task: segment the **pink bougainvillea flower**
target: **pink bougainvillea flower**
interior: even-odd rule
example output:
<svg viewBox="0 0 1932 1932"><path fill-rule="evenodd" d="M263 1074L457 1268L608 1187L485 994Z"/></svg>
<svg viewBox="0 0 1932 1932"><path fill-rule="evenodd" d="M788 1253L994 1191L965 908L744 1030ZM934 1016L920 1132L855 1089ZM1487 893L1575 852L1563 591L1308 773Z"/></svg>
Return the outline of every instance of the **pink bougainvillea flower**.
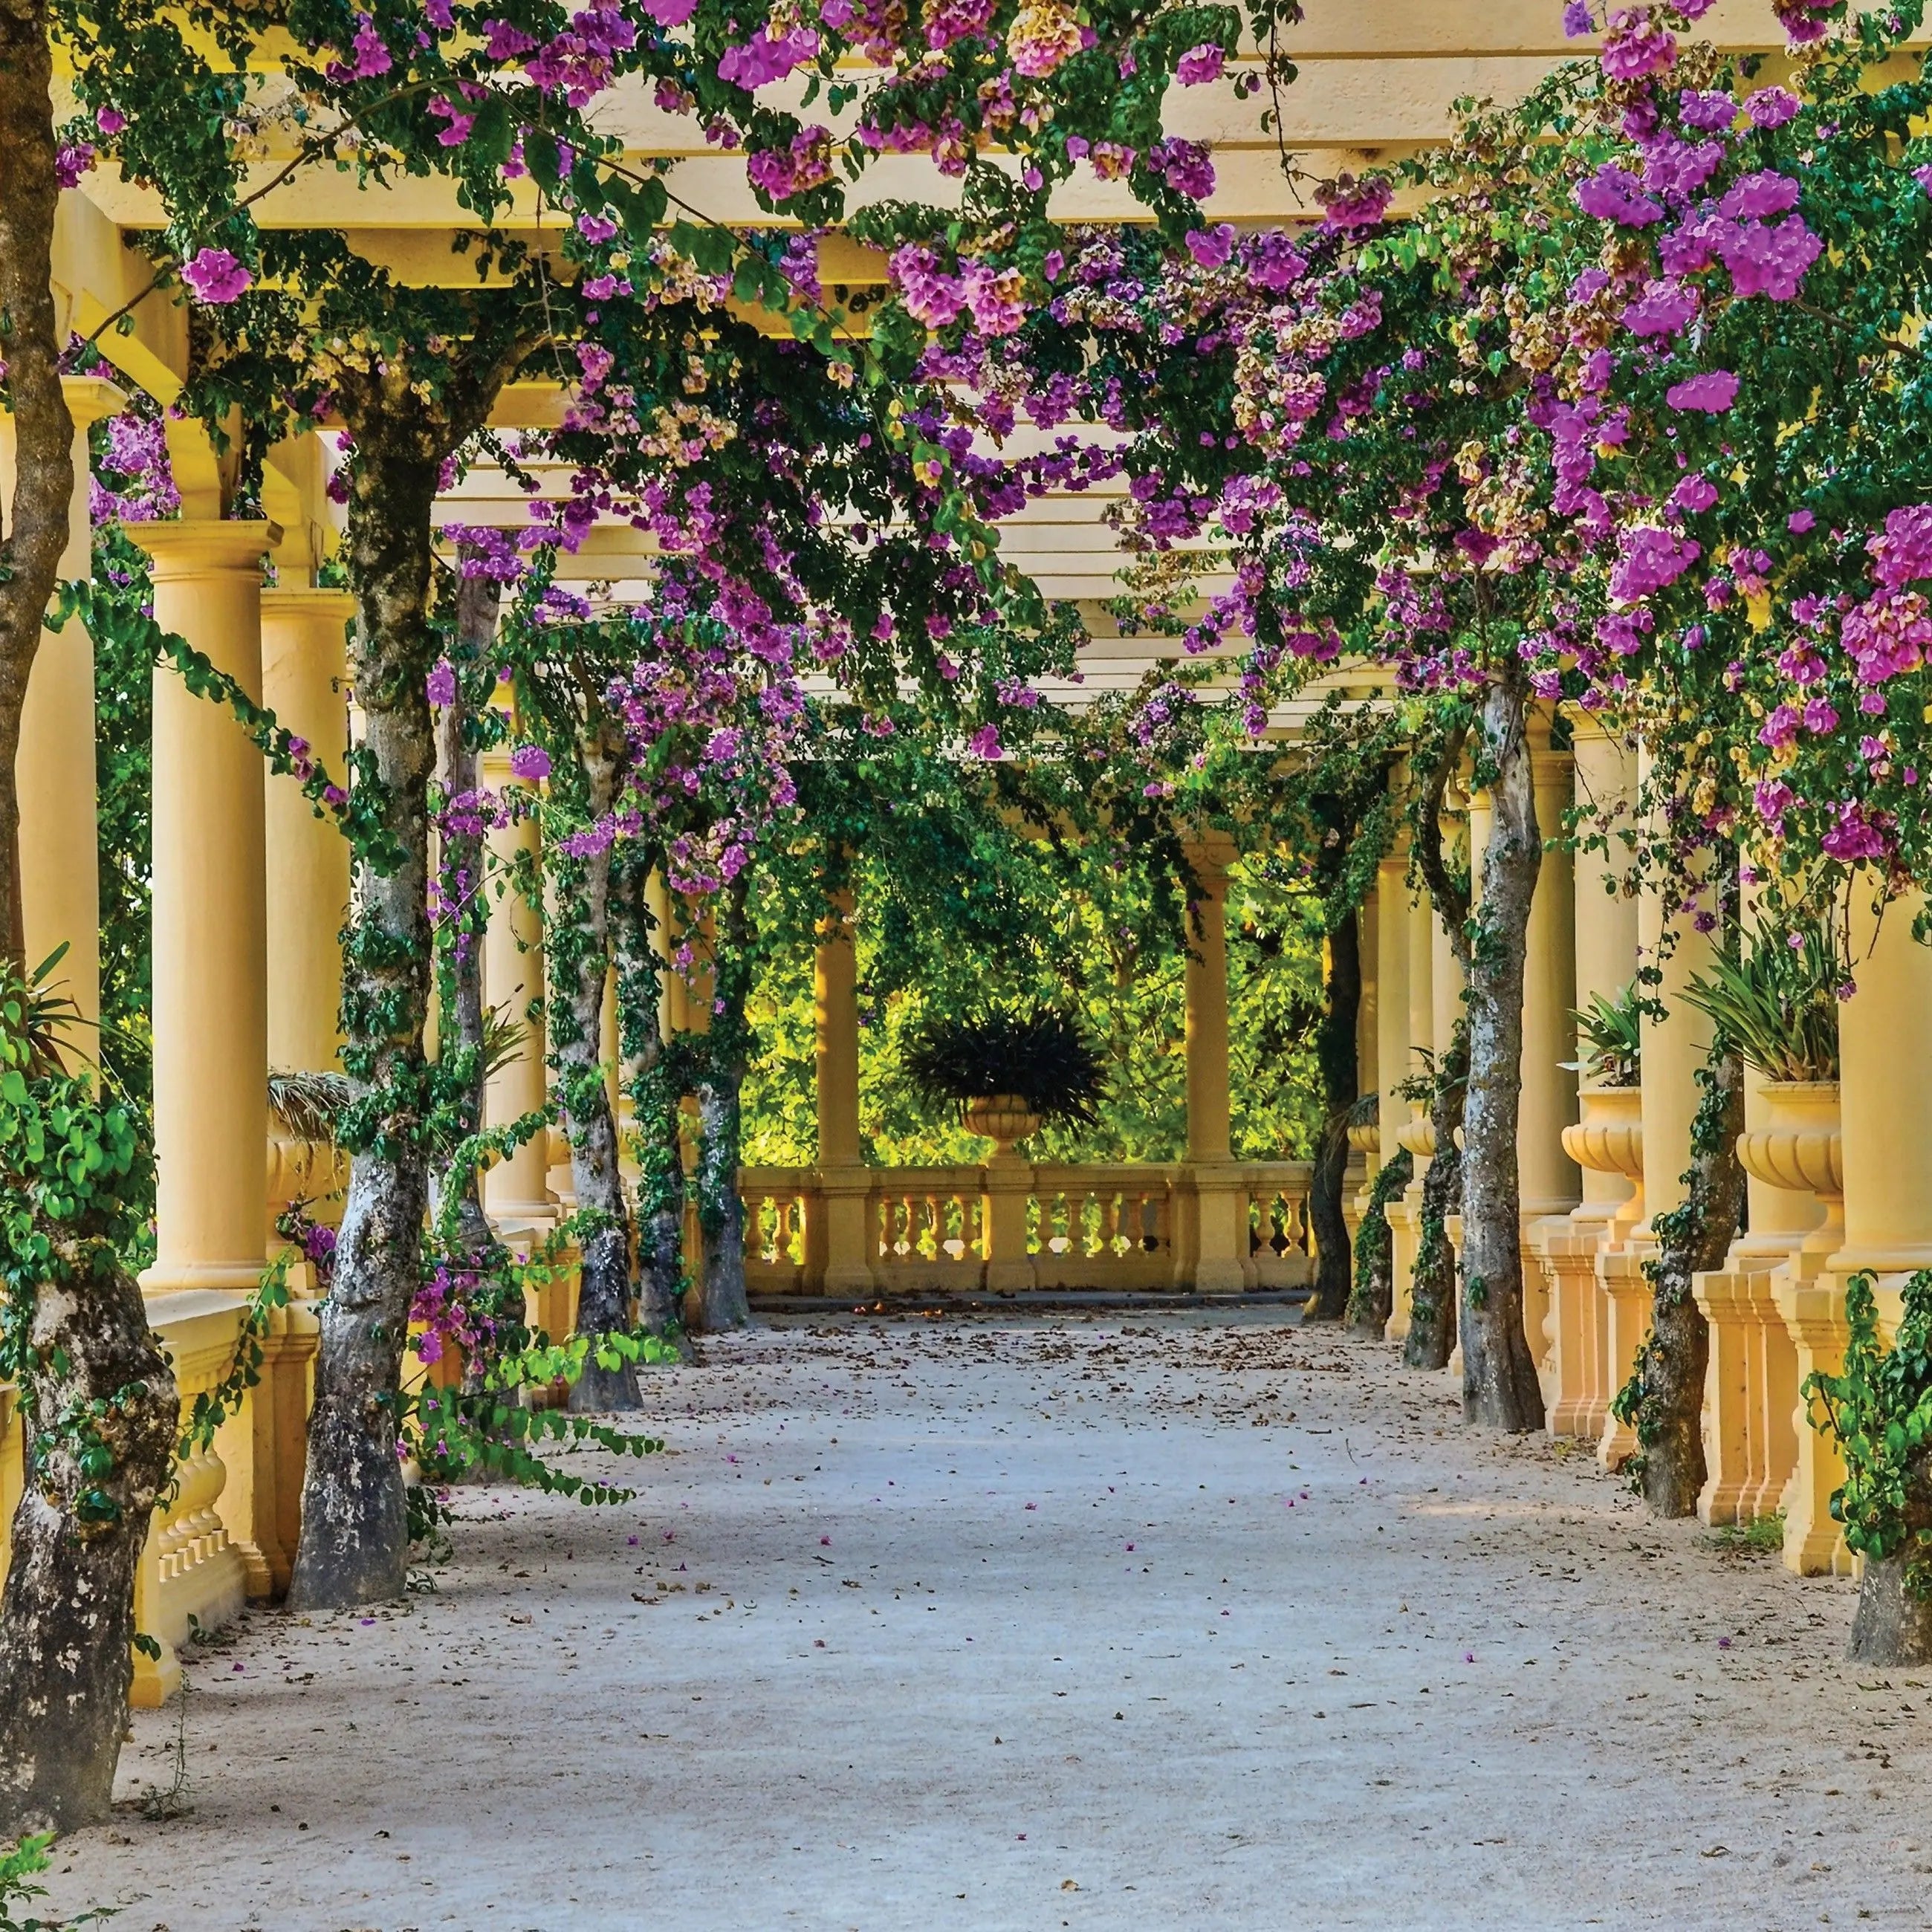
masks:
<svg viewBox="0 0 1932 1932"><path fill-rule="evenodd" d="M235 301L251 286L254 279L250 271L226 249L205 247L182 266L182 278L196 300L208 305L222 305Z"/></svg>
<svg viewBox="0 0 1932 1932"><path fill-rule="evenodd" d="M1888 514L1884 534L1870 539L1865 548L1875 560L1872 572L1877 582L1894 590L1912 581L1932 576L1932 503L1904 506Z"/></svg>
<svg viewBox="0 0 1932 1932"><path fill-rule="evenodd" d="M1762 129L1772 130L1786 124L1798 113L1802 104L1798 96L1781 87L1773 86L1763 88L1748 97L1744 104L1746 113L1754 127Z"/></svg>
<svg viewBox="0 0 1932 1932"><path fill-rule="evenodd" d="M1184 86L1209 83L1218 79L1224 70L1225 51L1217 44L1207 43L1195 46L1181 56L1175 68L1176 77Z"/></svg>
<svg viewBox="0 0 1932 1932"><path fill-rule="evenodd" d="M1619 560L1610 574L1610 586L1612 596L1622 602L1634 602L1675 582L1702 554L1702 547L1694 541L1654 526L1641 526L1624 532L1619 541Z"/></svg>
<svg viewBox="0 0 1932 1932"><path fill-rule="evenodd" d="M1677 56L1676 39L1653 19L1646 7L1614 10L1609 17L1607 38L1600 62L1604 74L1612 81L1639 80L1670 68Z"/></svg>
<svg viewBox="0 0 1932 1932"><path fill-rule="evenodd" d="M1006 50L1016 71L1030 79L1042 79L1050 75L1086 44L1086 36L1072 10L1055 0L1030 0L1018 10L1007 34Z"/></svg>
<svg viewBox="0 0 1932 1932"><path fill-rule="evenodd" d="M1394 197L1393 185L1384 179L1372 178L1357 182L1346 173L1337 176L1334 184L1316 190L1316 199L1324 207L1328 226L1344 230L1376 226L1382 220Z"/></svg>
<svg viewBox="0 0 1932 1932"><path fill-rule="evenodd" d="M1620 317L1625 328L1640 337L1675 336L1681 334L1697 314L1700 301L1696 290L1673 280L1654 280L1648 284L1644 296L1625 307Z"/></svg>
<svg viewBox="0 0 1932 1932"><path fill-rule="evenodd" d="M1207 268L1219 268L1227 262L1233 250L1237 232L1231 224L1223 223L1210 230L1190 231L1184 238L1188 250L1198 264Z"/></svg>
<svg viewBox="0 0 1932 1932"><path fill-rule="evenodd" d="M1671 386L1666 392L1666 400L1670 408L1682 412L1724 412L1733 405L1739 386L1739 378L1730 371L1715 370L1698 374Z"/></svg>
<svg viewBox="0 0 1932 1932"><path fill-rule="evenodd" d="M1624 226L1644 226L1664 219L1664 206L1644 192L1640 178L1625 170L1606 163L1579 184L1574 191L1575 203L1584 214Z"/></svg>

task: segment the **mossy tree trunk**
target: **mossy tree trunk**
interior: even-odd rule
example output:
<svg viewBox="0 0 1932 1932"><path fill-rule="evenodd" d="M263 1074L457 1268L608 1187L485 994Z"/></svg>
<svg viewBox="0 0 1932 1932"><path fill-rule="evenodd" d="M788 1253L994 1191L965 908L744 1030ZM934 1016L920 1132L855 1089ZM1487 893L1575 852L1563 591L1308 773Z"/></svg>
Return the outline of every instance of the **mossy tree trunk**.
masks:
<svg viewBox="0 0 1932 1932"><path fill-rule="evenodd" d="M694 1178L704 1251L692 1324L701 1333L748 1327L750 1315L744 1265L744 1216L739 1174L742 1135L742 1089L752 1045L746 1012L751 970L746 878L742 873L728 890L718 916L714 973L716 1005L709 1033L701 1040L695 1089L699 1116L698 1156Z"/></svg>
<svg viewBox="0 0 1932 1932"><path fill-rule="evenodd" d="M402 1594L409 1550L405 1488L398 1454L401 1366L410 1311L422 1275L428 1150L421 1124L430 1086L423 1046L430 976L427 902L428 785L437 749L425 687L435 650L428 610L433 549L432 510L442 465L485 421L496 393L522 358L523 346L499 344L493 356L480 344L452 369L446 349L431 400L412 387L413 358L403 350L372 373L343 370L336 393L356 446L344 550L358 607L353 679L364 723L355 786L385 833L381 863L358 848L354 907L344 956L344 1060L352 1095L345 1135L353 1150L332 1289L322 1305L298 1544L288 1600L293 1611L344 1609Z"/></svg>
<svg viewBox="0 0 1932 1932"><path fill-rule="evenodd" d="M465 694L465 676L487 658L498 623L501 587L496 578L481 574L460 577L454 600L458 696L437 718L436 775L445 801L440 869L446 915L454 926L439 1045L445 1060L466 1054L476 1069L459 1103L464 1136L477 1132L484 1117L484 1006L482 971L487 902L483 887L487 860L481 814L464 812L460 802L476 796L480 785L474 718ZM494 1240L482 1204L480 1171L472 1166L459 1178L458 1240L466 1258L484 1255ZM466 549L459 553L461 562L470 563L473 554Z"/></svg>
<svg viewBox="0 0 1932 1932"><path fill-rule="evenodd" d="M592 1353L570 1391L569 1406L576 1413L635 1410L642 1406L634 1366L621 1358L612 1367L600 1364L595 1350L601 1338L631 1333L633 1300L629 1220L620 1167L616 1126L601 1060L603 998L610 968L611 846L596 840L583 856L554 851L550 856L560 909L548 949L553 989L550 1044L565 1105L578 1214L584 1221L577 1333L592 1340ZM625 750L622 729L593 702L591 716L578 734L577 755L582 816L587 826L601 825L615 804Z"/></svg>
<svg viewBox="0 0 1932 1932"><path fill-rule="evenodd" d="M11 1558L0 1604L0 1841L30 1830L73 1828L108 1815L131 1685L134 1580L153 1509L172 1470L180 1408L176 1382L150 1331L140 1292L106 1243L74 1238L74 1230L51 1230L63 1280L39 1284L26 1315L21 1395L34 1433L24 1490L13 1517Z"/></svg>
<svg viewBox="0 0 1932 1932"><path fill-rule="evenodd" d="M634 1147L638 1168L639 1325L648 1334L671 1339L681 1334L686 1182L682 1140L682 1051L665 1036L662 1021L664 964L652 940L653 922L648 902L649 857L634 850L620 851L614 866L610 905L623 1081L633 1102Z"/></svg>
<svg viewBox="0 0 1932 1932"><path fill-rule="evenodd" d="M1700 1076L1706 1091L1693 1125L1691 1165L1684 1177L1686 1198L1678 1208L1654 1220L1660 1253L1648 1266L1654 1286L1651 1328L1640 1351L1631 1382L1617 1398L1619 1414L1637 1433L1642 1493L1653 1514L1681 1519L1694 1514L1707 1473L1701 1421L1710 1345L1708 1322L1692 1292L1696 1274L1721 1267L1736 1234L1747 1183L1734 1150L1744 1124L1744 1069L1736 1054L1719 1048Z"/></svg>
<svg viewBox="0 0 1932 1932"><path fill-rule="evenodd" d="M1387 1202L1403 1191L1413 1178L1414 1158L1406 1149L1399 1149L1394 1158L1379 1168L1370 1188L1369 1203L1354 1240L1354 1282L1347 1318L1352 1330L1373 1339L1381 1339L1393 1312L1394 1288L1393 1235L1385 1209Z"/></svg>
<svg viewBox="0 0 1932 1932"><path fill-rule="evenodd" d="M1420 1226L1411 1288L1411 1324L1404 1347L1404 1361L1408 1366L1433 1370L1447 1367L1456 1343L1458 1274L1455 1251L1447 1233L1446 1221L1460 1205L1463 1184L1462 1158L1455 1139L1462 1124L1468 1063L1466 1028L1459 1024L1449 1048L1438 1057L1430 1113L1436 1148L1424 1180L1420 1204Z"/></svg>
<svg viewBox="0 0 1932 1932"><path fill-rule="evenodd" d="M1343 1206L1348 1156L1348 1118L1358 1095L1359 1075L1357 1028L1361 992L1358 913L1351 910L1334 923L1328 935L1325 1009L1317 1030L1316 1046L1325 1118L1310 1183L1310 1212L1318 1254L1314 1292L1306 1311L1306 1318L1339 1320L1346 1311L1352 1285L1352 1255Z"/></svg>
<svg viewBox="0 0 1932 1932"><path fill-rule="evenodd" d="M1494 674L1485 697L1479 730L1492 810L1486 849L1472 859L1481 866L1483 884L1474 938L1466 952L1469 1070L1464 1113L1462 1342L1465 1420L1518 1433L1542 1427L1545 1413L1535 1360L1524 1331L1520 1184L1516 1158L1526 934L1542 853L1526 728L1527 686L1520 668Z"/></svg>
<svg viewBox="0 0 1932 1932"><path fill-rule="evenodd" d="M176 1384L151 1334L139 1286L119 1265L110 1243L82 1224L34 1225L54 1258L40 1280L10 1262L4 1295L8 1349L25 1411L35 1427L0 1606L0 1840L31 1828L68 1829L106 1814L125 1722L131 1673L134 1580L155 1501L169 1476L178 1420ZM0 9L0 359L4 362L15 448L14 489L0 510L0 950L22 976L33 963L23 958L16 763L27 688L70 526L73 422L62 391L51 250L58 196L49 13L40 0L6 0ZM92 1438L76 1419L92 1412Z"/></svg>

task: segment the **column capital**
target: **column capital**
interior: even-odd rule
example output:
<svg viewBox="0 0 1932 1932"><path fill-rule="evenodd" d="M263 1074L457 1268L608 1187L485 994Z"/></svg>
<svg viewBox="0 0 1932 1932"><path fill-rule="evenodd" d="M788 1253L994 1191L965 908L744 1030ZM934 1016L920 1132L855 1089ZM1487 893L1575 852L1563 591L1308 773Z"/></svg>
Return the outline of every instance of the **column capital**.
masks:
<svg viewBox="0 0 1932 1932"><path fill-rule="evenodd" d="M85 431L92 423L120 412L128 403L128 393L109 379L94 376L68 375L61 377L62 392L77 430Z"/></svg>
<svg viewBox="0 0 1932 1932"><path fill-rule="evenodd" d="M355 616L358 605L354 593L344 589L308 586L266 587L262 594L264 614L292 617L313 617L319 620L332 619L345 624Z"/></svg>
<svg viewBox="0 0 1932 1932"><path fill-rule="evenodd" d="M151 556L157 579L180 580L215 573L259 569L262 557L282 540L281 526L268 520L198 519L129 524L123 526L129 538Z"/></svg>

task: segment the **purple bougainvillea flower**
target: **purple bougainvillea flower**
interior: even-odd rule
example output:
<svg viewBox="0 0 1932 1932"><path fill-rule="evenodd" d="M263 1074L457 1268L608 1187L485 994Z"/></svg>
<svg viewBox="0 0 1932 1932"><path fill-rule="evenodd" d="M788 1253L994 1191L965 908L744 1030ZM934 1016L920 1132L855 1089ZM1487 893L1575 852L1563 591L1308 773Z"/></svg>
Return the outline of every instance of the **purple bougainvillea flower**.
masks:
<svg viewBox="0 0 1932 1932"><path fill-rule="evenodd" d="M1624 532L1619 542L1620 558L1612 572L1609 584L1612 596L1622 602L1635 602L1676 581L1702 554L1702 547L1696 542L1662 529L1642 526Z"/></svg>
<svg viewBox="0 0 1932 1932"><path fill-rule="evenodd" d="M1194 46L1180 56L1176 67L1176 76L1184 86L1209 83L1221 76L1226 58L1223 50L1216 44L1208 43Z"/></svg>
<svg viewBox="0 0 1932 1932"><path fill-rule="evenodd" d="M1563 31L1567 37L1576 38L1590 34L1594 29L1592 8L1588 0L1568 0L1562 16Z"/></svg>
<svg viewBox="0 0 1932 1932"><path fill-rule="evenodd" d="M1802 535L1808 532L1815 526L1816 519L1813 512L1808 509L1801 509L1792 513L1787 518L1787 530L1792 534Z"/></svg>
<svg viewBox="0 0 1932 1932"><path fill-rule="evenodd" d="M1771 86L1749 95L1744 106L1754 126L1762 129L1774 129L1787 123L1798 114L1802 104L1798 96L1781 87Z"/></svg>
<svg viewBox="0 0 1932 1932"><path fill-rule="evenodd" d="M1606 164L1578 184L1574 195L1577 206L1586 214L1622 226L1636 227L1647 226L1664 218L1663 205L1645 193L1639 178L1626 170Z"/></svg>
<svg viewBox="0 0 1932 1932"><path fill-rule="evenodd" d="M1694 376L1672 386L1666 392L1666 401L1672 409L1682 412L1724 412L1733 405L1739 386L1739 378L1730 371L1714 370Z"/></svg>
<svg viewBox="0 0 1932 1932"><path fill-rule="evenodd" d="M1202 266L1210 268L1221 267L1230 257L1236 238L1236 232L1231 224L1223 223L1210 230L1190 231L1184 238L1188 250Z"/></svg>
<svg viewBox="0 0 1932 1932"><path fill-rule="evenodd" d="M548 776L552 766L548 754L539 746L526 745L519 746L511 754L510 767L514 776L529 782L538 782Z"/></svg>
<svg viewBox="0 0 1932 1932"><path fill-rule="evenodd" d="M426 681L426 694L430 704L446 707L454 704L456 695L456 680L453 666L446 660L442 660L434 667Z"/></svg>
<svg viewBox="0 0 1932 1932"><path fill-rule="evenodd" d="M1673 280L1658 280L1649 283L1643 296L1624 308L1621 318L1625 328L1640 337L1679 335L1698 312L1699 298L1696 290Z"/></svg>
<svg viewBox="0 0 1932 1932"><path fill-rule="evenodd" d="M208 305L222 305L235 301L251 286L254 278L250 271L226 249L205 247L182 266L182 278L196 300Z"/></svg>

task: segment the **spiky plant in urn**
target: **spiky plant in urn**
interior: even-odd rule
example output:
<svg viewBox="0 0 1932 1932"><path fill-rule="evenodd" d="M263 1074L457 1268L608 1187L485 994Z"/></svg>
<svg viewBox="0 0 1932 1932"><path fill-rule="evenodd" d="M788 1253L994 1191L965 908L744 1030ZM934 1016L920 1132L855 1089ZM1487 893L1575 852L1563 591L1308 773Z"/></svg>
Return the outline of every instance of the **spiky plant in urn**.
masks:
<svg viewBox="0 0 1932 1932"><path fill-rule="evenodd" d="M954 1112L968 1130L994 1142L997 1160L1012 1156L1017 1145L1048 1123L1090 1126L1096 1119L1106 1084L1100 1060L1075 1018L1060 1010L988 1007L974 1014L933 1016L914 1030L906 1054L906 1071L922 1099L937 1109Z"/></svg>

